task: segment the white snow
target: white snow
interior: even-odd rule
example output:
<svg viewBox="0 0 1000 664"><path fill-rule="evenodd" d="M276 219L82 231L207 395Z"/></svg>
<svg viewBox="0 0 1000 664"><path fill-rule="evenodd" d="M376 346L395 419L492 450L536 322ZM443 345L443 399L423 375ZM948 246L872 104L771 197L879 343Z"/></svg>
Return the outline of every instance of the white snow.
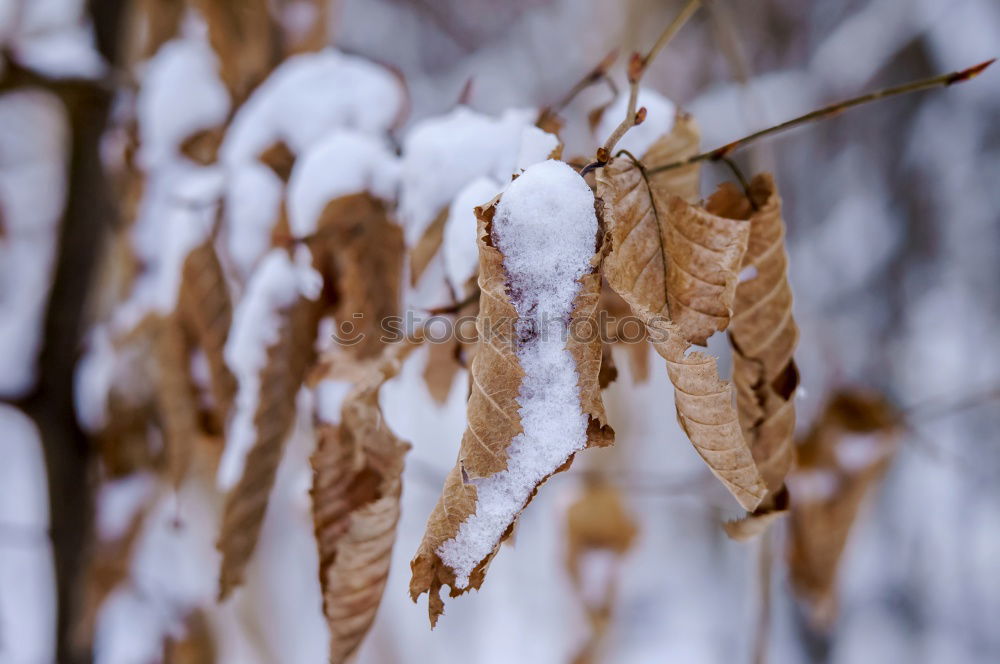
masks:
<svg viewBox="0 0 1000 664"><path fill-rule="evenodd" d="M167 314L174 309L180 285L183 264L190 251L209 238L216 217L217 203L222 194L223 172L216 166L202 167L187 163L179 162L160 169L149 181L131 237L136 254L144 263L144 271L139 275L130 298L136 316L153 309Z"/></svg>
<svg viewBox="0 0 1000 664"><path fill-rule="evenodd" d="M646 88L640 88L635 109L645 107L647 112L644 122L629 129L617 145L616 150L626 149L640 159L655 141L672 130L677 110L673 102L653 90ZM625 118L628 102L628 91L624 90L608 108L606 108L596 129L596 138L603 142Z"/></svg>
<svg viewBox="0 0 1000 664"><path fill-rule="evenodd" d="M513 302L519 316L515 327L519 337L516 355L525 373L517 398L523 432L513 439L507 451L507 469L485 479L471 479L477 488L477 511L461 525L455 538L442 544L437 553L455 573L458 588L466 587L474 567L490 553L540 481L555 471L571 454L586 447L588 418L582 411L578 386L579 379L573 357L565 348L574 300L580 288L579 278L591 270L590 261L596 249L597 223L592 192L577 172L565 163L551 160L532 166L507 187L497 207L493 225L493 240L503 254Z"/></svg>
<svg viewBox="0 0 1000 664"><path fill-rule="evenodd" d="M259 258L265 254L271 243L271 232L279 217L285 186L275 172L262 163L254 161L237 165L228 172L224 202L223 222L221 234L228 257L240 278L244 280L248 278Z"/></svg>
<svg viewBox="0 0 1000 664"><path fill-rule="evenodd" d="M217 481L220 488L226 490L232 488L242 475L246 457L255 440L254 416L257 409L260 385L260 373L267 362L267 349L279 340L281 320L280 312L293 304L300 295L313 299L318 296L317 284L321 285L321 276L312 269L307 248L300 246L293 262L284 249L273 249L265 257L248 282L246 292L236 307L232 327L224 349L224 359L238 381L235 411L227 431L226 444L219 467Z"/></svg>
<svg viewBox="0 0 1000 664"><path fill-rule="evenodd" d="M460 191L451 204L445 225L442 250L446 276L453 290L460 298L464 293L468 280L478 271L478 251L476 238L477 224L474 208L488 202L502 190L502 184L488 176L481 176L468 184Z"/></svg>
<svg viewBox="0 0 1000 664"><path fill-rule="evenodd" d="M157 483L155 475L149 472L138 472L127 476L108 480L102 483L97 493L96 518L96 528L99 539L105 541L116 540L125 536L134 519L153 496Z"/></svg>
<svg viewBox="0 0 1000 664"><path fill-rule="evenodd" d="M352 382L343 380L327 379L317 383L315 390L315 409L317 418L323 423L332 424L339 424L341 417L341 408L345 399L354 386Z"/></svg>
<svg viewBox="0 0 1000 664"><path fill-rule="evenodd" d="M174 39L163 45L146 65L136 103L140 133L140 164L149 172L164 163L180 158L179 147L184 140L199 131L224 124L230 109L230 97L218 74L217 58L211 48L202 39Z"/></svg>
<svg viewBox="0 0 1000 664"><path fill-rule="evenodd" d="M5 231L0 238L0 383L0 396L15 397L30 388L35 379L35 359L42 343L42 327L57 243L57 231L65 200L68 135L65 110L61 102L52 94L38 90L8 92L0 96L0 221Z"/></svg>
<svg viewBox="0 0 1000 664"><path fill-rule="evenodd" d="M398 159L385 145L384 141L355 130L338 130L329 134L310 148L295 164L289 180L288 201L289 225L294 237L303 237L314 232L321 214L331 200L343 196L366 191L385 200L394 200L398 181Z"/></svg>
<svg viewBox="0 0 1000 664"><path fill-rule="evenodd" d="M46 470L38 430L30 419L14 407L0 403L0 460L0 546L0 661L13 663L46 662L54 661L55 621L55 586L52 554L48 536L49 512Z"/></svg>
<svg viewBox="0 0 1000 664"><path fill-rule="evenodd" d="M534 125L530 125L523 128L521 133L516 167L516 171L524 170L534 164L549 159L554 151L560 146L559 138L553 134L547 132Z"/></svg>
<svg viewBox="0 0 1000 664"><path fill-rule="evenodd" d="M301 154L333 128L355 129L375 134L387 131L397 119L405 104L405 96L400 83L391 72L365 59L331 50L295 56L282 63L253 93L236 114L222 147L220 157L228 166L254 160L276 141L282 141L296 154Z"/></svg>
<svg viewBox="0 0 1000 664"><path fill-rule="evenodd" d="M402 176L400 198L400 214L408 244L416 242L433 219L447 206L466 184L480 176L488 176L505 183L517 168L522 129L533 124L535 111L516 108L506 111L498 118L484 115L461 105L445 115L429 118L414 125L404 140L402 159Z"/></svg>

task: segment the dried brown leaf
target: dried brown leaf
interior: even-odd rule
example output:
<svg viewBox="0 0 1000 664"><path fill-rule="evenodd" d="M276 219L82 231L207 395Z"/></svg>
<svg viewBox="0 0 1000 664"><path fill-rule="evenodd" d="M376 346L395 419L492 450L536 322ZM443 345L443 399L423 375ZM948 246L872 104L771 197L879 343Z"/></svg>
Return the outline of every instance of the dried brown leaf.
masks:
<svg viewBox="0 0 1000 664"><path fill-rule="evenodd" d="M429 592L428 608L432 626L443 611L443 601L439 595L442 585L449 584L452 598L481 585L488 566L502 541L511 535L516 517L490 553L472 570L467 587L457 589L455 572L439 558L437 551L443 543L455 537L462 523L476 511L477 490L469 480L489 477L507 468L507 447L522 430L517 399L524 373L515 354L515 326L518 316L507 289L508 279L501 252L493 246L490 231L497 200L477 210L477 241L480 257L478 282L481 290L477 323L479 343L471 368L471 392L467 407L468 426L462 440L458 461L447 477L440 499L428 520L424 537L411 564L410 594L414 601L424 592ZM587 447L613 444L613 430L607 425L598 378L601 361L600 335L574 334L567 341L566 348L575 359L579 380L580 399L583 412L589 417ZM600 291L600 275L595 271L580 278L581 285L574 304L571 322L593 323ZM573 461L571 456L555 473L564 470Z"/></svg>
<svg viewBox="0 0 1000 664"><path fill-rule="evenodd" d="M365 192L333 199L327 204L320 218L316 235L310 245L314 253L314 261L324 278L327 303L333 305L335 318L340 322L342 345L361 358L378 356L384 345L384 320L399 314L402 264L404 249L402 229L390 219L383 203Z"/></svg>
<svg viewBox="0 0 1000 664"><path fill-rule="evenodd" d="M184 621L183 633L180 637L168 636L164 645L164 664L214 664L216 660L216 649L210 625L203 610L197 609L190 613Z"/></svg>
<svg viewBox="0 0 1000 664"><path fill-rule="evenodd" d="M631 548L638 533L637 525L628 512L618 490L598 479L588 483L581 496L568 508L566 526L567 550L566 567L590 624L591 633L574 659L574 664L596 661L602 644L612 620L622 558ZM615 556L610 567L602 565L603 577L594 578L593 570L586 570L586 558L592 552L609 552Z"/></svg>
<svg viewBox="0 0 1000 664"><path fill-rule="evenodd" d="M768 487L769 495L755 513L742 521L740 527L726 528L731 535L741 538L752 531L749 521L756 519L766 525L787 509L787 494L781 494L785 478L794 463L795 394L798 383L798 371L792 358L799 333L792 315L792 296L787 277L787 256L784 243L785 227L781 214L781 203L771 174L762 174L753 178L749 193L754 206L750 219L750 237L742 265L749 275L737 288L729 334L733 353L733 376L741 425L758 467Z"/></svg>
<svg viewBox="0 0 1000 664"><path fill-rule="evenodd" d="M399 513L403 460L409 445L396 437L386 424L378 405L378 392L385 381L397 374L405 356L416 346L406 340L387 347L343 404L340 425L320 428L317 449L312 459L314 474L312 493L315 531L318 548L324 611L331 635L330 664L346 662L356 651L374 620L387 580Z"/></svg>
<svg viewBox="0 0 1000 664"><path fill-rule="evenodd" d="M283 182L288 182L296 157L289 147L284 141L279 139L273 143L258 156L259 161L270 168Z"/></svg>
<svg viewBox="0 0 1000 664"><path fill-rule="evenodd" d="M232 321L232 305L225 276L212 241L208 240L191 251L183 264L181 285L178 300L178 313L191 333L195 343L203 352L207 362L215 415L215 429L221 431L231 408L236 391L236 382L224 359L223 351Z"/></svg>
<svg viewBox="0 0 1000 664"><path fill-rule="evenodd" d="M703 345L714 331L726 329L731 313L739 269L749 232L742 192L731 185L723 185L704 207L694 207L675 195L665 195L647 183L644 171L629 159L616 159L598 171L598 193L602 199L612 247L604 263L604 273L610 285L645 323L655 349L667 362L668 374L675 388L675 402L679 423L699 454L745 509L755 510L767 491L741 430L733 400L733 386L719 377L715 358L701 352L687 353L691 343Z"/></svg>
<svg viewBox="0 0 1000 664"><path fill-rule="evenodd" d="M255 548L287 437L295 418L296 396L314 359L314 346L317 324L317 304L301 296L291 307L281 313L282 321L278 341L268 349L267 363L261 373L258 407L254 417L256 439L246 459L244 472L236 486L227 495L222 519L221 532L217 546L222 554L220 574L220 600L224 598L243 581L246 566Z"/></svg>
<svg viewBox="0 0 1000 664"><path fill-rule="evenodd" d="M865 498L877 484L889 466L897 444L900 418L898 412L880 394L848 389L832 395L823 412L798 447L798 467L789 478L789 486L794 499L789 518L788 561L793 588L807 603L811 618L818 628L828 627L835 618L837 570L852 527L858 516Z"/></svg>
<svg viewBox="0 0 1000 664"><path fill-rule="evenodd" d="M218 154L225 132L225 127L214 127L200 130L189 136L180 144L180 152L196 163L205 166L213 164L217 161Z"/></svg>
<svg viewBox="0 0 1000 664"><path fill-rule="evenodd" d="M448 214L448 207L442 209L435 219L428 225L423 234L414 246L409 250L410 268L410 279L411 285L416 285L422 275L433 259L439 252L442 245L444 229Z"/></svg>
<svg viewBox="0 0 1000 664"><path fill-rule="evenodd" d="M652 144L642 157L642 162L648 168L685 159L698 153L700 146L700 132L696 123L692 116L678 111L672 130ZM693 204L700 200L700 163L696 162L683 167L660 172L649 176L650 187L664 194L674 194Z"/></svg>
<svg viewBox="0 0 1000 664"><path fill-rule="evenodd" d="M243 0L239 3L228 0L194 0L194 6L200 11L208 26L209 40L219 59L221 77L235 102L242 102L249 94L267 75L276 62L274 40L277 31L272 23L267 0Z"/></svg>
<svg viewBox="0 0 1000 664"><path fill-rule="evenodd" d="M190 356L189 345L177 316L170 316L164 320L159 329L156 341L156 355L158 371L157 405L164 435L167 476L174 485L179 487L186 475L193 456L195 443L199 434L198 412L194 385L189 374Z"/></svg>

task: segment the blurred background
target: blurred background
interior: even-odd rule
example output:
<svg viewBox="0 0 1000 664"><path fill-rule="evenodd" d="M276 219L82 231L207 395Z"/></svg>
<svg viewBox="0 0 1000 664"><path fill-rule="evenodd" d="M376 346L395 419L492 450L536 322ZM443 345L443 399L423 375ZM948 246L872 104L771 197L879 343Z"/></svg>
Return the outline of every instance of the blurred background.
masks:
<svg viewBox="0 0 1000 664"><path fill-rule="evenodd" d="M789 529L779 522L769 544L731 541L718 525L738 508L707 471L675 423L667 374L651 356L648 380L639 380L624 348L613 349L620 375L604 392L618 447L582 455L572 471L553 478L522 516L513 546L503 546L481 591L451 601L436 630L429 630L424 606L408 600L409 566L465 428L465 369L459 369L439 402L424 385L425 368L441 358L422 348L382 390L382 409L391 429L414 446L407 459L398 536L383 604L356 660L365 663L421 662L993 662L1000 661L1000 409L1000 187L1000 77L992 70L967 84L882 101L754 145L735 156L744 172L774 171L784 204L802 387L797 403L799 427L807 432L834 393L861 389L892 404L904 420L891 460L867 486L836 577L836 615L819 628L796 594L785 562ZM405 112L390 113L397 101L365 100L364 113L387 115L385 142L398 152L415 126L462 103L488 116L554 105L612 49L621 49L609 76L623 92L625 53L647 49L683 3L660 0L272 0L261 29L237 2L143 0L1 0L0 16L0 662L141 664L156 662L317 663L327 660L328 638L320 601L308 490L311 422L298 422L290 438L244 589L222 607L215 604L218 558L215 547L222 496L212 480L165 492L156 462L145 458L156 425L119 437L114 464L106 452L109 389L125 370L106 340L134 279L169 250L134 236L156 179L171 166L157 156L158 143L223 132L264 75L252 63L332 47L378 64L405 85ZM705 150L844 97L973 65L998 54L1000 6L989 0L850 0L831 2L713 0L666 46L642 82L697 119ZM574 529L595 476L614 493L615 517L637 533L587 563L612 586L576 584L566 569ZM589 86L562 109L564 156L590 158L599 143L587 116L614 96L607 85ZM446 288L408 285L402 299L414 310L447 304ZM251 27L222 48L208 36L214 20ZM703 167L702 195L731 175L721 164ZM162 54L184 47L193 59L185 65ZM360 83L348 81L334 95L354 96ZM205 68L213 50L230 67ZM709 349L725 357L725 339L711 339Z"/></svg>

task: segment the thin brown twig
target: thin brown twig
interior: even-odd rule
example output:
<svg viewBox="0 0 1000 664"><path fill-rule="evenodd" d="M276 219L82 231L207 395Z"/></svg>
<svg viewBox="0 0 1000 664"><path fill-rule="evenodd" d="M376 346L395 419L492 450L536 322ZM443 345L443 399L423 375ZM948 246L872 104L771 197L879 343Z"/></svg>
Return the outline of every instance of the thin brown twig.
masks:
<svg viewBox="0 0 1000 664"><path fill-rule="evenodd" d="M826 106L790 120L756 132L715 149L675 162L648 168L650 174L678 168L702 161L719 161L733 152L757 140L816 120L820 120L837 115L850 108L894 96L939 87L944 87L970 80L977 76L994 62L995 58L965 69L880 90Z"/></svg>
<svg viewBox="0 0 1000 664"><path fill-rule="evenodd" d="M633 53L628 64L629 98L625 117L608 138L597 153L597 162L606 163L610 158L611 153L618 142L632 127L642 123L645 118L645 108L636 109L640 81L647 68L659 53L680 29L684 26L701 4L701 0L688 0L679 13L664 30L646 55L642 56L638 53Z"/></svg>
<svg viewBox="0 0 1000 664"><path fill-rule="evenodd" d="M605 82L609 87L613 95L617 96L617 87L612 79L607 76L607 71L617 58L618 49L613 49L599 63L579 80L558 102L547 109L549 112L557 114L564 109L585 89L599 82Z"/></svg>
<svg viewBox="0 0 1000 664"><path fill-rule="evenodd" d="M773 530L769 530L762 534L758 554L759 603L755 637L754 641L753 664L767 664L768 660L769 641L771 625L771 606L772 546Z"/></svg>

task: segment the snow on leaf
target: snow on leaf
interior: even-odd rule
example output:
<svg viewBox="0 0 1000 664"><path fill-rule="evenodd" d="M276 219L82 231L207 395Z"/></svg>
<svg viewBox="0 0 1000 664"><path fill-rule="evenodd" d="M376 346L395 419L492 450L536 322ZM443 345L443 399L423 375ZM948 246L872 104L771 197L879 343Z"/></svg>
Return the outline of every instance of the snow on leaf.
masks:
<svg viewBox="0 0 1000 664"><path fill-rule="evenodd" d="M601 281L595 270L598 228L592 191L573 169L562 162L545 161L530 168L510 184L495 203L479 211L480 288L479 347L472 365L472 390L468 405L468 424L455 467L448 476L439 502L430 516L424 538L413 561L410 591L414 599L427 590L432 625L443 610L439 589L448 583L453 597L481 585L488 563L541 483L570 464L574 453L592 445L610 445L614 435L606 423L598 382L601 354L599 337L573 325L592 323Z"/></svg>

